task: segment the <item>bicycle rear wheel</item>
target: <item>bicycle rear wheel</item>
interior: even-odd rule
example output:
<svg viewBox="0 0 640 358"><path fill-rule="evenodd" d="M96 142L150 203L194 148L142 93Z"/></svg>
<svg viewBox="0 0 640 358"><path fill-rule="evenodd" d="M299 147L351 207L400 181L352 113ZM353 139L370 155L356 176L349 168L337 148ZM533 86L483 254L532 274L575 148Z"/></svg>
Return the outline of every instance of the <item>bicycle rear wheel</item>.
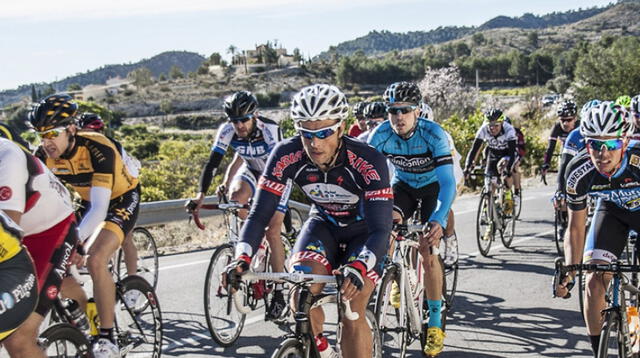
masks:
<svg viewBox="0 0 640 358"><path fill-rule="evenodd" d="M514 208L515 218L517 221L520 217L521 212L522 208L522 189L521 187L519 194L517 195L514 194L513 198L514 202Z"/></svg>
<svg viewBox="0 0 640 358"><path fill-rule="evenodd" d="M144 278L137 276L129 276L119 282L117 288L116 313L115 328L118 342L121 352L135 356L140 356L157 358L161 357L163 334L162 317L158 299L151 285Z"/></svg>
<svg viewBox="0 0 640 358"><path fill-rule="evenodd" d="M209 331L214 341L221 346L226 347L233 345L238 338L243 328L246 316L238 311L229 296L230 295L222 285L221 278L225 268L233 259L234 255L232 245L228 244L224 244L215 249L210 261L205 280L204 297L205 315Z"/></svg>
<svg viewBox="0 0 640 358"><path fill-rule="evenodd" d="M410 338L407 334L408 324L408 318L403 311L405 323L402 327L400 324L400 315L403 308L402 304L397 308L391 304L392 288L395 282L399 290L400 284L400 279L399 272L396 265L393 264L386 267L378 288L378 293L376 297L374 309L374 315L378 325L382 348L385 356L397 355L400 357L405 357Z"/></svg>
<svg viewBox="0 0 640 358"><path fill-rule="evenodd" d="M40 335L38 340L39 346L44 350L46 357L59 357L63 358L70 357L90 357L90 343L82 332L77 328L67 323L60 323L49 327Z"/></svg>
<svg viewBox="0 0 640 358"><path fill-rule="evenodd" d="M157 246L152 234L145 228L141 227L137 227L133 229L132 238L131 238L137 251L137 270L136 274L144 278L150 283L154 290L157 289L159 260L158 255ZM127 276L127 269L125 263L124 250L121 248L118 252L117 274L119 279L122 279Z"/></svg>
<svg viewBox="0 0 640 358"><path fill-rule="evenodd" d="M617 311L610 310L605 312L604 324L601 333L598 353L597 358L626 357L627 351L624 343L625 339L621 324L628 324L621 321L621 317Z"/></svg>
<svg viewBox="0 0 640 358"><path fill-rule="evenodd" d="M291 337L283 341L272 355L271 358L305 358L304 352L304 348L301 342L297 338Z"/></svg>
<svg viewBox="0 0 640 358"><path fill-rule="evenodd" d="M505 222L504 228L500 231L501 235L501 239L503 244L505 248L512 248L512 245L515 234L515 230L516 218L515 212L509 215L503 213L503 219Z"/></svg>
<svg viewBox="0 0 640 358"><path fill-rule="evenodd" d="M478 247L481 254L486 257L488 256L490 247L495 235L495 228L492 221L491 209L489 201L489 193L483 190L481 194L480 200L477 213L476 230L476 235Z"/></svg>
<svg viewBox="0 0 640 358"><path fill-rule="evenodd" d="M563 215L567 215L561 211L556 209L554 212L554 238L558 254L560 257L564 257L564 238L565 226L564 228L565 223Z"/></svg>

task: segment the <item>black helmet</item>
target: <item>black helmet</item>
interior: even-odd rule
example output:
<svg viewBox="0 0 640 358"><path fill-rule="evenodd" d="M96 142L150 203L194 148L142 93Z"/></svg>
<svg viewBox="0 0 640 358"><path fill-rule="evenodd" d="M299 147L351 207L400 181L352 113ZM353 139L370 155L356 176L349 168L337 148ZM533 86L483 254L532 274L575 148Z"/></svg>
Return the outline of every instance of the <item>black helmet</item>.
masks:
<svg viewBox="0 0 640 358"><path fill-rule="evenodd" d="M420 90L416 84L409 82L403 81L394 83L388 86L383 95L384 102L387 104L392 104L398 102L409 102L417 105L422 101L422 96Z"/></svg>
<svg viewBox="0 0 640 358"><path fill-rule="evenodd" d="M358 102L353 105L352 111L354 115L357 119L362 119L364 116L365 107L367 107L368 103L363 101L362 102Z"/></svg>
<svg viewBox="0 0 640 358"><path fill-rule="evenodd" d="M576 103L570 100L567 100L560 104L557 109L557 115L560 117L572 117L576 116L577 112L577 107Z"/></svg>
<svg viewBox="0 0 640 358"><path fill-rule="evenodd" d="M226 97L223 105L224 111L228 118L234 118L243 117L254 113L258 106L258 102L255 96L251 92L247 91L239 91L227 97Z"/></svg>
<svg viewBox="0 0 640 358"><path fill-rule="evenodd" d="M90 129L96 131L100 131L104 129L105 124L99 115L94 113L86 112L81 115L78 121L78 126L83 129Z"/></svg>
<svg viewBox="0 0 640 358"><path fill-rule="evenodd" d="M64 94L54 94L45 98L35 105L29 115L29 121L36 130L41 131L74 123L76 114L78 109L78 105L73 100L71 96Z"/></svg>
<svg viewBox="0 0 640 358"><path fill-rule="evenodd" d="M386 116L386 105L382 102L371 102L373 103L368 103L364 109L363 114L366 119L370 119L384 117Z"/></svg>
<svg viewBox="0 0 640 358"><path fill-rule="evenodd" d="M484 113L484 117L485 121L493 122L494 121L502 121L506 118L503 114L502 110L496 108L492 108Z"/></svg>

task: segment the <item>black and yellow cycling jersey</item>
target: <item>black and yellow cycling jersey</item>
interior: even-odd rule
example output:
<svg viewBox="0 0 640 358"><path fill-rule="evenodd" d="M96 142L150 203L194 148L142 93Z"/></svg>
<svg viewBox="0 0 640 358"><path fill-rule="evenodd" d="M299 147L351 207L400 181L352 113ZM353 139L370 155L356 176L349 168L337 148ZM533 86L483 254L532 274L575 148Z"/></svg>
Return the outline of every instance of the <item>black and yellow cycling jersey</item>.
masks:
<svg viewBox="0 0 640 358"><path fill-rule="evenodd" d="M22 231L0 210L0 262L8 261L19 253L22 249L20 238L22 237Z"/></svg>
<svg viewBox="0 0 640 358"><path fill-rule="evenodd" d="M121 153L114 143L102 134L93 132L78 132L75 137L74 147L69 152L57 159L48 158L38 155L58 178L72 186L85 201L89 201L89 193L92 186L104 187L112 191L110 199L115 199L137 187L138 179L131 174L123 161Z"/></svg>

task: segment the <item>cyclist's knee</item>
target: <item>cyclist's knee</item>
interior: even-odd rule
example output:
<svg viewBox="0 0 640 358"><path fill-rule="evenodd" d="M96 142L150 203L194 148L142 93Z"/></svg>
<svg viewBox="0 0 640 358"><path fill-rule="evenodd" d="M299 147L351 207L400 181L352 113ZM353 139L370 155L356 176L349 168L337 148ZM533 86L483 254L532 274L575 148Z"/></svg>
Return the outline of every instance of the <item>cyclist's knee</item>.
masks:
<svg viewBox="0 0 640 358"><path fill-rule="evenodd" d="M426 274L436 273L440 271L440 264L439 255L431 255L429 251L425 256L423 253L423 268Z"/></svg>
<svg viewBox="0 0 640 358"><path fill-rule="evenodd" d="M36 344L39 327L43 319L39 314L32 312L25 322L12 334L3 341L2 343L10 354L10 356L25 356L23 352L29 352Z"/></svg>

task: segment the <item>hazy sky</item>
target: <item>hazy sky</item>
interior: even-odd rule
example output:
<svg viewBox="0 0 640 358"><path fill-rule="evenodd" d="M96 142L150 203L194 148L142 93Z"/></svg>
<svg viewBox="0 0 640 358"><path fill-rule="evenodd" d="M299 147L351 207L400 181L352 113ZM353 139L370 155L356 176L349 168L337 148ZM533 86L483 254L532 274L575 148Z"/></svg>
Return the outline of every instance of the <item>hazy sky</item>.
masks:
<svg viewBox="0 0 640 358"><path fill-rule="evenodd" d="M527 12L537 14L606 5L611 1L593 0L394 0L251 0L247 1L191 0L66 0L62 1L40 0L9 0L3 2L0 14L0 90L34 82L48 82L105 65L135 62L169 50L188 50L207 56L217 51L227 58L226 49L232 44L241 49L251 49L255 44L277 39L287 49L300 48L305 56L314 56L332 45L364 35L373 30L386 30L397 32L428 30L443 26L479 25L498 15L519 16Z"/></svg>

